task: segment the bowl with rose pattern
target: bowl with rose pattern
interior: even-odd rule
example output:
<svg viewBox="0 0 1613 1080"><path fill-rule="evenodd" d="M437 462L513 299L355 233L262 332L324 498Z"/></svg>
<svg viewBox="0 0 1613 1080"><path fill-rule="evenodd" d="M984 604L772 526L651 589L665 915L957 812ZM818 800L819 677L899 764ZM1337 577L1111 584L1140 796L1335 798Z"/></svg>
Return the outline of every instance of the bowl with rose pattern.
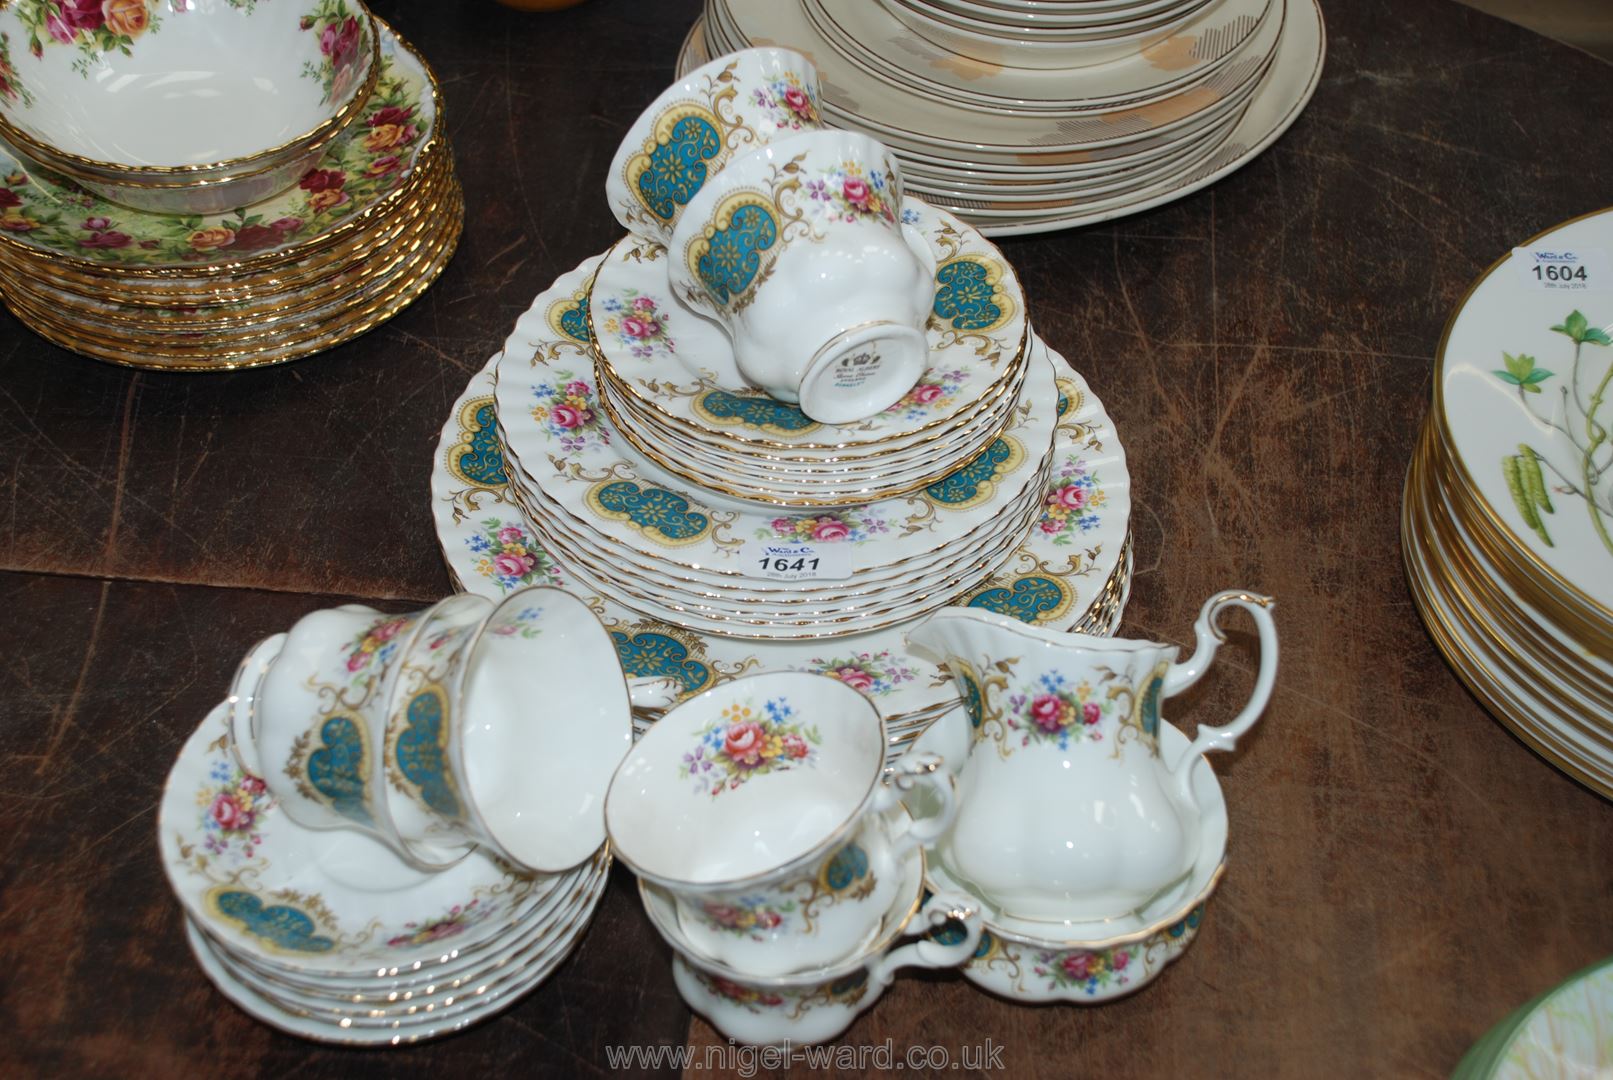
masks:
<svg viewBox="0 0 1613 1080"><path fill-rule="evenodd" d="M291 187L363 110L379 75L378 35L362 0L17 0L0 6L0 137L17 151L112 201L161 213L212 213L249 205Z"/></svg>

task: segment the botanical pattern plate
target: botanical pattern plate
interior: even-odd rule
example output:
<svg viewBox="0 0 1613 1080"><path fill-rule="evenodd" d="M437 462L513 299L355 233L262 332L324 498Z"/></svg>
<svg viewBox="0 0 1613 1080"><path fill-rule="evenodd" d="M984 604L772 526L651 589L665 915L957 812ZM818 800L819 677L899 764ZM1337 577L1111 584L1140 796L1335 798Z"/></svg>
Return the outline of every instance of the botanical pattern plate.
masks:
<svg viewBox="0 0 1613 1080"><path fill-rule="evenodd" d="M941 713L957 704L957 696L945 672L909 654L901 627L869 634L811 642L755 642L701 634L650 619L580 588L565 566L541 547L509 490L508 470L497 435L494 400L495 357L471 382L445 423L432 471L431 496L438 537L450 569L463 588L495 599L524 584L551 584L570 589L589 603L611 634L628 674L678 678L690 695L742 674L766 670L805 670L836 677L866 695L893 724ZM1012 614L1026 622L1066 629L1079 622L1121 560L1130 515L1129 482L1123 451L1102 405L1073 373L1060 378L1061 434L1072 446L1046 495L1048 512L1036 522L1037 544L1022 547L996 577L974 590L963 602ZM522 331L531 322L524 317L500 357L519 372L539 349ZM1081 494L1063 491L1071 486L1088 489Z"/></svg>
<svg viewBox="0 0 1613 1080"><path fill-rule="evenodd" d="M961 422L1020 373L1027 331L1024 299L1017 277L1001 253L975 230L917 200L906 199L902 218L928 239L937 261L935 301L928 329L931 365L919 385L934 387L856 425L820 425L809 420L797 407L773 400L751 387L739 373L727 334L714 323L684 306L668 288L665 249L629 237L607 253L589 292L574 301L584 318L575 321L576 328L591 327L602 363L628 392L678 425L718 446L758 443L769 446L850 448L941 430Z"/></svg>
<svg viewBox="0 0 1613 1080"><path fill-rule="evenodd" d="M448 937L462 933L465 946L485 940L509 924L537 883L475 852L448 870L431 875L411 870L377 842L354 832L305 830L280 812L260 779L243 773L230 748L224 707L214 709L185 744L169 776L159 810L159 845L169 882L191 918L235 952L296 971L345 974L438 960ZM422 938L420 927L429 924L438 929Z"/></svg>
<svg viewBox="0 0 1613 1080"><path fill-rule="evenodd" d="M131 209L102 200L71 181L35 167L0 143L0 243L72 262L110 268L195 268L234 262L271 252L288 256L337 230L391 213L407 178L427 146L434 144L438 106L434 82L423 59L378 19L383 66L375 90L362 115L293 189L264 202L221 215L168 215Z"/></svg>
<svg viewBox="0 0 1613 1080"><path fill-rule="evenodd" d="M1601 275L1557 289L1544 273L1536 281L1530 259L1514 254L1492 268L1473 289L1453 319L1441 351L1436 381L1439 418L1467 482L1462 498L1480 501L1487 515L1536 568L1541 583L1600 620L1613 635L1613 419L1613 275L1613 212L1606 210L1563 226L1526 243L1528 251L1601 252Z"/></svg>

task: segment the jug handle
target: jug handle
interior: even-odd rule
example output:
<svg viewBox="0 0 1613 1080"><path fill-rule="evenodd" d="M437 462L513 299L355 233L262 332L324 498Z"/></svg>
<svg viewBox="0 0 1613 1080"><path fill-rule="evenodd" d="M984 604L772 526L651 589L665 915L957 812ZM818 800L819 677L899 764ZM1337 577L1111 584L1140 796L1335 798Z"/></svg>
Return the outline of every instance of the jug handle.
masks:
<svg viewBox="0 0 1613 1080"><path fill-rule="evenodd" d="M1271 612L1275 605L1274 598L1237 590L1228 590L1212 596L1205 604L1195 625L1197 645L1193 656L1167 670L1161 696L1170 697L1194 685L1207 671L1220 645L1227 640L1217 623L1220 613L1228 607L1240 607L1250 612L1256 623L1260 644L1260 661L1255 686L1243 710L1229 723L1217 727L1200 726L1192 743L1172 770L1184 799L1192 805L1191 776L1194 761L1205 752L1233 750L1237 740L1256 722L1265 708L1273 690L1278 660L1278 644L1274 621Z"/></svg>
<svg viewBox="0 0 1613 1080"><path fill-rule="evenodd" d="M886 781L876 794L873 806L875 812L883 813L900 803L903 793L922 783L930 787L939 804L938 812L921 819L914 819L905 832L892 842L893 855L899 860L916 847L929 846L950 828L957 811L955 781L939 755L927 752L907 754L885 770Z"/></svg>

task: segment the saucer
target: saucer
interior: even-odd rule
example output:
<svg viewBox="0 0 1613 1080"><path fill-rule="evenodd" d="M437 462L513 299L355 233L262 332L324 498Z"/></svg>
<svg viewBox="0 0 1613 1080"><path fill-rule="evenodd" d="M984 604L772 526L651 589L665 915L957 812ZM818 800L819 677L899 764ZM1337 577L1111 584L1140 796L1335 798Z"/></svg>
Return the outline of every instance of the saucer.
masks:
<svg viewBox="0 0 1613 1080"><path fill-rule="evenodd" d="M168 881L190 917L226 949L268 967L294 974L354 976L443 963L504 933L529 901L539 879L521 876L478 850L445 871L427 874L408 867L380 843L356 832L306 830L280 811L258 779L243 773L230 748L226 704L219 704L188 739L170 772L159 808L159 845Z"/></svg>
<svg viewBox="0 0 1613 1080"><path fill-rule="evenodd" d="M1199 854L1187 877L1133 914L1106 920L1062 922L1036 921L1005 915L986 899L977 896L986 928L997 938L1052 949L1105 949L1145 939L1182 919L1211 894L1224 871L1228 829L1226 802L1213 769L1202 756L1193 764L1192 781L1195 800L1202 809ZM956 776L969 756L967 717L956 711L945 715L914 742L912 752L930 751L941 755ZM955 881L933 848L927 850L927 883L933 891L951 891L973 896L973 892ZM1161 758L1173 762L1186 752L1192 742L1169 722L1160 721Z"/></svg>

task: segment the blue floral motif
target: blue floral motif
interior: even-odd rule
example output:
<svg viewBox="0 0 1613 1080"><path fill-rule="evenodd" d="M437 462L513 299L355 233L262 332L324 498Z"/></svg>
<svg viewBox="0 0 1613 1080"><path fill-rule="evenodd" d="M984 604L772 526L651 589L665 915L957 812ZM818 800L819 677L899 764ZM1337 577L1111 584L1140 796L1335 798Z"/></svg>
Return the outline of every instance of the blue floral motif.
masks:
<svg viewBox="0 0 1613 1080"><path fill-rule="evenodd" d="M1067 608L1071 599L1070 591L1064 583L1053 577L1037 575L1017 577L1011 585L991 587L981 591L967 601L967 606L979 608L1012 617L1022 622L1033 625L1055 616Z"/></svg>
<svg viewBox="0 0 1613 1080"><path fill-rule="evenodd" d="M315 933L315 923L307 914L289 905L277 904L265 907L259 897L243 890L223 890L211 897L212 906L223 916L239 924L248 933L263 940L275 948L289 952L320 953L332 951L336 943L329 937Z"/></svg>
<svg viewBox="0 0 1613 1080"><path fill-rule="evenodd" d="M470 401L461 412L461 440L449 453L447 464L450 471L463 482L474 487L499 488L508 484L508 476L496 430L494 400L490 397Z"/></svg>
<svg viewBox="0 0 1613 1080"><path fill-rule="evenodd" d="M969 462L948 476L926 488L926 494L936 502L951 507L974 505L989 486L1023 462L1024 454L1018 445L1005 437L998 439Z"/></svg>
<svg viewBox="0 0 1613 1080"><path fill-rule="evenodd" d="M685 115L673 124L666 140L659 143L648 155L648 164L636 179L637 196L642 204L663 221L671 222L681 206L685 206L703 187L709 175L708 162L722 153L722 139L717 127L702 115Z"/></svg>
<svg viewBox="0 0 1613 1080"><path fill-rule="evenodd" d="M407 780L418 789L421 799L438 814L453 819L460 817L461 809L445 767L444 748L448 734L443 691L437 687L428 687L415 694L406 707L404 729L398 736L395 752L397 766Z"/></svg>
<svg viewBox="0 0 1613 1080"><path fill-rule="evenodd" d="M694 693L709 684L713 675L707 665L688 658L688 647L669 635L646 631L630 635L621 631L611 631L619 661L628 677L648 677L675 678L683 686L685 694Z"/></svg>
<svg viewBox="0 0 1613 1080"><path fill-rule="evenodd" d="M723 390L702 393L693 402L694 411L704 418L720 425L732 424L762 431L795 434L814 430L821 425L807 416L798 406L761 396L743 396Z"/></svg>
<svg viewBox="0 0 1613 1080"><path fill-rule="evenodd" d="M698 541L710 531L712 525L708 516L692 509L688 500L675 492L660 487L644 486L628 479L601 483L589 492L588 501L591 507L607 518L626 521L652 539L675 545Z"/></svg>
<svg viewBox="0 0 1613 1080"><path fill-rule="evenodd" d="M822 885L833 894L843 892L869 875L869 860L866 852L856 842L850 842L833 853L823 866L820 877Z"/></svg>
<svg viewBox="0 0 1613 1080"><path fill-rule="evenodd" d="M695 260L694 270L710 294L722 305L728 305L745 292L755 280L761 268L761 255L777 242L779 229L773 213L756 203L746 203L733 210L726 227L712 234Z"/></svg>
<svg viewBox="0 0 1613 1080"><path fill-rule="evenodd" d="M349 714L339 713L328 718L320 728L321 745L309 755L306 767L308 780L315 790L326 798L336 812L356 822L373 825L373 818L367 804L367 753L365 731L361 720Z"/></svg>
<svg viewBox="0 0 1613 1080"><path fill-rule="evenodd" d="M966 256L950 260L939 266L935 274L937 286L933 307L934 314L958 331L981 332L993 330L1005 324L1013 314L1012 302L1007 299L998 281L1001 271L996 265L979 258Z"/></svg>

